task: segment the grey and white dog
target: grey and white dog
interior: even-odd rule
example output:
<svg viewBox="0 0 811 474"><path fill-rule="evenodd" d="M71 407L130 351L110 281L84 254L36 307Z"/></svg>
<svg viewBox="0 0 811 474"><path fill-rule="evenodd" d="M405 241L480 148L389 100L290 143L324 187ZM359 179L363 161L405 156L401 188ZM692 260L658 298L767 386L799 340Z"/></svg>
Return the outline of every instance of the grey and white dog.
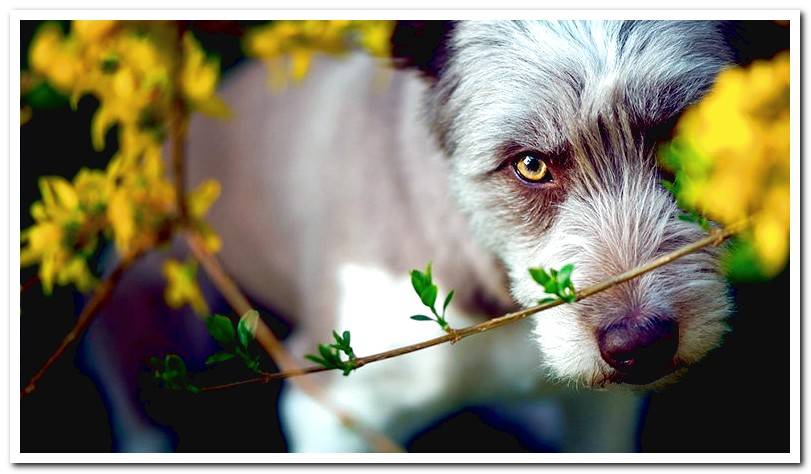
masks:
<svg viewBox="0 0 811 474"><path fill-rule="evenodd" d="M700 228L680 220L673 198L661 185L655 146L686 107L700 99L733 56L718 22L705 21L471 21L454 23L403 22L394 33L393 51L401 68L391 71L364 55L318 60L306 80L278 95L267 91L265 68L257 64L239 70L221 92L236 114L229 123L198 119L191 126L191 184L212 176L222 182L223 192L210 217L223 238L222 258L241 286L261 302L295 318L296 330L290 346L297 356L314 350L318 342L329 341L332 329L351 331L355 352L362 356L440 335L438 326L408 319L423 309L410 284L408 271L431 261L441 291L457 290L448 323L460 328L519 306L531 306L546 295L526 269L574 264L573 282L579 289L650 260L702 236ZM505 398L562 397L569 413L565 450L623 451L633 449L637 408L635 390L575 391L571 388L647 388L665 385L720 342L730 307L714 250L704 250L578 303L561 306L526 320L474 337L364 367L348 377L330 374L317 376L333 402L369 426L401 442L434 419L462 404ZM364 440L300 391L289 386L282 398L283 424L292 449L300 451L368 451Z"/></svg>
<svg viewBox="0 0 811 474"><path fill-rule="evenodd" d="M248 67L226 86L224 96L237 112L228 125L199 123L191 129L194 177L214 177L222 179L224 192L211 217L224 239L223 257L240 282L269 305L299 319L293 350L300 355L329 339L331 329L351 330L356 353L369 354L438 335L438 327L408 319L422 310L408 280L408 270L431 260L441 289L458 291L449 322L461 328L516 304L531 306L545 295L526 269L574 264L573 283L580 288L648 261L702 236L699 227L679 220L674 200L661 185L654 153L658 135L689 105L703 96L732 55L717 23L650 21L473 21L447 25L415 22L401 25L394 36L394 54L406 68L382 79L374 60L361 56L318 62L305 82L277 96L266 91L261 67ZM470 339L366 367L351 376L324 378L333 401L372 427L401 440L450 407L492 397L531 396L550 389L549 377L565 384L590 387L661 384L719 344L730 308L714 252L707 249L577 304L561 306L524 322ZM283 398L283 421L294 450L367 450L362 440L304 395L290 388ZM588 411L593 424L610 424L608 440L594 441L593 449L628 449L633 420L620 420L633 412L632 396L609 394L589 401L614 405Z"/></svg>

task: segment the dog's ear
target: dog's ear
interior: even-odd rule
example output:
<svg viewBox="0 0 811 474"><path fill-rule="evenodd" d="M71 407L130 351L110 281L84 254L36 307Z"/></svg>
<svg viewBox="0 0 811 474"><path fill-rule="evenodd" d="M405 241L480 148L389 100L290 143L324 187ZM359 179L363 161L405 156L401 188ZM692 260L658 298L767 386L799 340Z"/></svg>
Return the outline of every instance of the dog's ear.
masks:
<svg viewBox="0 0 811 474"><path fill-rule="evenodd" d="M746 65L757 59L772 58L777 52L789 49L789 27L788 22L781 22L766 20L748 20L744 21L723 21L721 27L726 40L734 55L734 62L739 65Z"/></svg>
<svg viewBox="0 0 811 474"><path fill-rule="evenodd" d="M425 76L433 80L438 79L447 63L449 51L448 44L450 36L455 26L455 21L440 21L411 20L407 21L398 21L394 29L391 40L393 62L397 68L416 68Z"/></svg>

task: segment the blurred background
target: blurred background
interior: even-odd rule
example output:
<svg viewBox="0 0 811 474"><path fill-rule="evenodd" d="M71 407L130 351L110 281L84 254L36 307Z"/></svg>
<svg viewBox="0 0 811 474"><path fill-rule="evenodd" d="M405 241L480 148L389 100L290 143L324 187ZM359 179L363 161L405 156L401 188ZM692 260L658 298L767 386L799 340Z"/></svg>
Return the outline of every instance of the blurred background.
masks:
<svg viewBox="0 0 811 474"><path fill-rule="evenodd" d="M768 282L734 283L733 292L736 310L730 321L732 329L723 346L689 371L682 381L664 391L647 395L638 431L638 450L645 452L786 452L789 448L789 317L789 283L787 266L778 276ZM201 396L157 387L144 364L143 379L138 381L149 429L161 442L142 446L186 452L270 452L286 450L275 408L280 383L247 386ZM99 373L108 369L86 340L95 333L92 326L87 337L74 346L51 370L35 392L21 401L21 448L23 452L105 452L133 445L134 433L121 432L126 423L114 420L115 397L95 384ZM100 103L86 94L72 109L67 98L44 84L26 93L22 100L34 110L30 119L21 128L21 228L28 228L33 222L28 209L39 199L38 178L49 174L71 178L83 167L104 168L118 147L115 127L107 132L105 149L98 153L91 145L91 119ZM554 405L542 402L464 407L413 438L406 447L411 451L494 452L543 452L559 450L560 434L555 431L560 415ZM52 295L46 297L35 279L37 267L21 268L20 281L25 289L21 296L21 385L25 384L74 323L86 299L71 286L56 286ZM189 26L206 51L217 53L223 70L223 80L246 59L238 35L253 22L192 22ZM744 63L788 49L788 26L762 21L754 27L758 41L746 44L740 59ZM172 348L186 357L191 370L202 368L205 357L215 347L177 348ZM27 70L28 49L39 22L23 21L21 31L21 69ZM200 283L213 312L229 310L202 273ZM292 329L281 316L265 320L283 338ZM93 271L101 275L109 265L104 248L93 260ZM246 373L226 368L217 374L220 379L240 379ZM191 325L202 326L193 316L184 317ZM262 407L243 413L233 407ZM93 326L112 324L102 316ZM188 330L179 322L176 331ZM167 341L155 349L172 346Z"/></svg>

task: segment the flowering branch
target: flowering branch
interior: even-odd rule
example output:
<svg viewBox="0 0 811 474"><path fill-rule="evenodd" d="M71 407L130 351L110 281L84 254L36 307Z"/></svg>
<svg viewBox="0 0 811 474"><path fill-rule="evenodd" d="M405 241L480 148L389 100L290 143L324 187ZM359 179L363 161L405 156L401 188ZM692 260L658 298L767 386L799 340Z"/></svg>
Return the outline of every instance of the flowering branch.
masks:
<svg viewBox="0 0 811 474"><path fill-rule="evenodd" d="M454 343L467 337L485 332L526 318L530 316L565 303L564 299L556 299L522 310L506 314L469 327L453 330L442 336L417 343L364 357L353 359L355 369L376 362L397 357L448 342ZM719 245L729 238L747 228L751 222L747 219L720 229L712 229L708 236L697 241L683 246L654 260L576 292L573 303L635 278L708 246ZM257 377L231 383L200 388L202 392L222 390L246 384L263 383L325 371L334 369L319 365L272 373L263 373Z"/></svg>

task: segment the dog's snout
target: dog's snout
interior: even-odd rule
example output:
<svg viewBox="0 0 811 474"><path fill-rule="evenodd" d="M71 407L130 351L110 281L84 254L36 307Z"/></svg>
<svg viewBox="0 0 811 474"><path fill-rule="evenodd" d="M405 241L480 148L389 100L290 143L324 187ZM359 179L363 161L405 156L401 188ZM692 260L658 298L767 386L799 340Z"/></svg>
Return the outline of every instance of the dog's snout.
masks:
<svg viewBox="0 0 811 474"><path fill-rule="evenodd" d="M598 342L602 358L618 372L618 381L635 384L643 384L652 382L673 370L673 359L678 346L678 325L674 319L657 315L649 317L627 317L606 327L598 333Z"/></svg>

